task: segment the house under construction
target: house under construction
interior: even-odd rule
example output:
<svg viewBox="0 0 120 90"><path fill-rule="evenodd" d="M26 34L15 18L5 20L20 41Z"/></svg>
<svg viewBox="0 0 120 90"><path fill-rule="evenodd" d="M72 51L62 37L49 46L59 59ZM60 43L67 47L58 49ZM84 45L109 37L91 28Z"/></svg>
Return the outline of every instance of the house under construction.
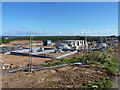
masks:
<svg viewBox="0 0 120 90"><path fill-rule="evenodd" d="M88 45L87 41L83 40L65 40L63 41L57 41L56 43L56 47L60 47L58 46L65 44L69 46L71 48L79 49L84 47L88 47Z"/></svg>

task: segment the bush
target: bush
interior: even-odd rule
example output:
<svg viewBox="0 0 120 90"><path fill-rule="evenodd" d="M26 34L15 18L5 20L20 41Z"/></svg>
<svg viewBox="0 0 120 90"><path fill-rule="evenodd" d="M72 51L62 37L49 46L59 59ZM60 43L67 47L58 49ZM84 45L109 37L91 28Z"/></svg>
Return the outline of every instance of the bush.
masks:
<svg viewBox="0 0 120 90"><path fill-rule="evenodd" d="M11 41L7 38L2 37L0 40L1 40L0 43L9 43Z"/></svg>
<svg viewBox="0 0 120 90"><path fill-rule="evenodd" d="M107 55L106 51L101 53L100 52L96 52L92 53L91 54L87 56L87 62L86 60L88 66L89 65L95 65L100 68L105 69L109 72L109 73L114 74L118 72L118 67L117 62L118 64L117 58L112 58L111 56Z"/></svg>

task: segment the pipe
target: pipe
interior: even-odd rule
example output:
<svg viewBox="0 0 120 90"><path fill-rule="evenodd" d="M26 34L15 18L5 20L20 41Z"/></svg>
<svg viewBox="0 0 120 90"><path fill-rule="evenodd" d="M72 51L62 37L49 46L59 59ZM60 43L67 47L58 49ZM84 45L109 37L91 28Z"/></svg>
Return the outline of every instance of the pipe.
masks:
<svg viewBox="0 0 120 90"><path fill-rule="evenodd" d="M52 68L64 66L71 65L82 65L82 63L77 62L79 63L75 63L65 64L59 65L47 67L43 67L39 68L35 67L32 66L32 70L40 70ZM25 69L29 69L31 67L28 66L26 67L25 67L14 70L6 72L0 72L4 74L7 73L14 73L21 70ZM33 69L33 68L37 68L38 69Z"/></svg>
<svg viewBox="0 0 120 90"><path fill-rule="evenodd" d="M62 55L55 57L58 59L62 58L66 56L71 55L77 53L77 50L63 55Z"/></svg>

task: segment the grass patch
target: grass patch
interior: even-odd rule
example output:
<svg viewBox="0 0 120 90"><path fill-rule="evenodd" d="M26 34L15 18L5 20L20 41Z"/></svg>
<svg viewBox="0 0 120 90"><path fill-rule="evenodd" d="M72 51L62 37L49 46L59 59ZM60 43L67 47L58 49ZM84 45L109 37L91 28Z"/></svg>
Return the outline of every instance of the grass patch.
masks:
<svg viewBox="0 0 120 90"><path fill-rule="evenodd" d="M116 74L118 71L118 64L117 66L118 62L117 58L113 58L112 56L106 54L108 53L105 51L103 52L96 52L92 53L89 55L88 55L86 59L87 65L95 65L95 66L100 68L105 69L111 74Z"/></svg>
<svg viewBox="0 0 120 90"><path fill-rule="evenodd" d="M101 77L99 81L89 82L87 81L82 83L82 85L87 87L88 88L111 88L113 85L112 81L108 80L110 79L104 78L102 76L102 79Z"/></svg>
<svg viewBox="0 0 120 90"><path fill-rule="evenodd" d="M104 64L107 64L102 67L104 69L105 69L112 74L114 74L118 73L118 67L117 63L118 63L116 58L111 58L111 60L106 61L106 63Z"/></svg>
<svg viewBox="0 0 120 90"><path fill-rule="evenodd" d="M55 59L55 58L51 60L46 66L53 66L63 64L67 64L71 63L80 62L84 59L80 58L76 58L68 59Z"/></svg>
<svg viewBox="0 0 120 90"><path fill-rule="evenodd" d="M111 74L116 74L118 72L118 68L117 63L118 63L117 58L113 58L111 55L107 54L111 52L108 50L112 50L108 48L109 49L105 49L102 53L101 51L96 51L92 52L88 55L87 55L84 60L84 57L79 58L65 59L55 59L55 58L50 61L46 66L53 66L63 64L67 64L71 63L80 62L87 65L95 65L95 66L100 68L105 69Z"/></svg>

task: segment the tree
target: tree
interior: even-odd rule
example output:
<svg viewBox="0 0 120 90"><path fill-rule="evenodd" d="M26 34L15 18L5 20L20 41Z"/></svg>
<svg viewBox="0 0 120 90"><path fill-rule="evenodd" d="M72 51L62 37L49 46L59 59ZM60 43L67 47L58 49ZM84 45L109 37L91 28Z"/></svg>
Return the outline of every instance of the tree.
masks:
<svg viewBox="0 0 120 90"><path fill-rule="evenodd" d="M2 39L1 43L9 43L10 41L8 38L2 37Z"/></svg>

